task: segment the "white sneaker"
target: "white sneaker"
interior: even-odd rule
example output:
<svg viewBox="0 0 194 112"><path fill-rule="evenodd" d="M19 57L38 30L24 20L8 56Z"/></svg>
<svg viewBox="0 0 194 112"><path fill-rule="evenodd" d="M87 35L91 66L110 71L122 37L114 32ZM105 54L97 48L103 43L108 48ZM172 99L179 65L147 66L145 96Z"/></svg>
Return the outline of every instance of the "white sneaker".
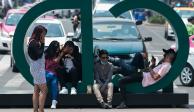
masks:
<svg viewBox="0 0 194 112"><path fill-rule="evenodd" d="M58 93L61 94L68 94L68 89L66 87L62 87L62 90Z"/></svg>
<svg viewBox="0 0 194 112"><path fill-rule="evenodd" d="M52 109L56 109L56 105L58 102L56 100L52 100L51 110Z"/></svg>
<svg viewBox="0 0 194 112"><path fill-rule="evenodd" d="M77 94L76 89L77 88L73 87L71 89L71 95L76 95Z"/></svg>

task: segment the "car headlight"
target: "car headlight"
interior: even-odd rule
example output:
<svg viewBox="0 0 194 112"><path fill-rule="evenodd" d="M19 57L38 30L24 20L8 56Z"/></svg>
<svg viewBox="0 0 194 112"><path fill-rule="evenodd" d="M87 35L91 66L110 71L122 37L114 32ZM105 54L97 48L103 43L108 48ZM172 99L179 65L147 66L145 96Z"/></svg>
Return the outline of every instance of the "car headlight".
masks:
<svg viewBox="0 0 194 112"><path fill-rule="evenodd" d="M9 37L9 34L7 32L3 31L2 32L2 37Z"/></svg>
<svg viewBox="0 0 194 112"><path fill-rule="evenodd" d="M10 32L9 34L9 38L12 38L14 36L14 32Z"/></svg>
<svg viewBox="0 0 194 112"><path fill-rule="evenodd" d="M194 48L190 48L189 53L190 55L194 55Z"/></svg>

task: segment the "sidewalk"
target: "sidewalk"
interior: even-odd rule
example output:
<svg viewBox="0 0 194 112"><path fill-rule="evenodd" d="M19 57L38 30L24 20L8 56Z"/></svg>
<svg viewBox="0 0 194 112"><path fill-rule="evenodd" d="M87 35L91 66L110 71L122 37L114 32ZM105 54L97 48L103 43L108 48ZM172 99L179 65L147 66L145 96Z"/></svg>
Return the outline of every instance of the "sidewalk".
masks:
<svg viewBox="0 0 194 112"><path fill-rule="evenodd" d="M191 109L187 108L139 108L141 109L135 108L131 108L127 109L45 109L45 112L194 112L194 108ZM4 111L9 112L31 112L34 110L30 109L0 109L0 112L6 112Z"/></svg>

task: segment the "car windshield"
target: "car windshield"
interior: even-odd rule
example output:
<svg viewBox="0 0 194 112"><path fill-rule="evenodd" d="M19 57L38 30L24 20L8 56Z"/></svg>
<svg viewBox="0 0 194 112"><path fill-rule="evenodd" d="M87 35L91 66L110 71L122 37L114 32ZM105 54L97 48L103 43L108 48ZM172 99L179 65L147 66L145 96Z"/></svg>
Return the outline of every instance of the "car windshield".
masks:
<svg viewBox="0 0 194 112"><path fill-rule="evenodd" d="M101 10L96 10L94 14L94 17L113 17L113 16L109 11ZM122 14L119 16L122 18L132 19L132 18L129 12L126 12Z"/></svg>
<svg viewBox="0 0 194 112"><path fill-rule="evenodd" d="M46 38L47 37L64 37L64 32L63 32L61 24L51 23L35 23L31 26L33 27L30 27L30 29L27 35L29 37L30 37L32 33L34 28L35 28L35 26L41 25L45 27L47 30Z"/></svg>
<svg viewBox="0 0 194 112"><path fill-rule="evenodd" d="M112 23L114 22L106 23L108 22L104 23L103 22L101 23L95 23L93 26L93 37L96 39L100 39L98 40L105 39L112 39L110 40L119 39L138 39L138 35L137 28L134 23L124 22L118 22Z"/></svg>
<svg viewBox="0 0 194 112"><path fill-rule="evenodd" d="M176 11L180 16L182 18L188 18L192 16L194 16L194 10L176 10Z"/></svg>
<svg viewBox="0 0 194 112"><path fill-rule="evenodd" d="M24 14L20 13L10 13L12 14L8 14L8 16L6 20L6 24L5 22L6 25L15 26L19 23L20 19L22 18Z"/></svg>

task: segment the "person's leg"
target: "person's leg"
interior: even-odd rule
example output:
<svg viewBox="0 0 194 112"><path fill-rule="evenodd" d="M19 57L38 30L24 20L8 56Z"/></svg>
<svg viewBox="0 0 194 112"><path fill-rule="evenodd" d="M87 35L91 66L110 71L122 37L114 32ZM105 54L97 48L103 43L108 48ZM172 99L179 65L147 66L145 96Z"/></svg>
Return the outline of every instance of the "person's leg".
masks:
<svg viewBox="0 0 194 112"><path fill-rule="evenodd" d="M58 92L58 80L56 76L56 75L53 74L53 77L51 81L51 89L52 103L51 108L54 108L52 109L56 108L56 104L59 102L57 102Z"/></svg>
<svg viewBox="0 0 194 112"><path fill-rule="evenodd" d="M115 72L117 73L118 72L124 75L125 76L131 73L137 69L135 67L131 65L131 62L126 62L122 59L117 58L113 58L109 57L111 58L109 59L112 64L113 62L113 65L118 66L122 69L118 69L120 70Z"/></svg>
<svg viewBox="0 0 194 112"><path fill-rule="evenodd" d="M70 71L69 73L70 73L71 78L72 82L72 86L76 88L77 88L78 78L79 78L76 68L73 67Z"/></svg>
<svg viewBox="0 0 194 112"><path fill-rule="evenodd" d="M123 77L123 78L119 80L119 86L122 99L122 102L127 103L126 96L126 88L127 82L128 84L131 79L131 77L130 76L127 76Z"/></svg>
<svg viewBox="0 0 194 112"><path fill-rule="evenodd" d="M121 104L116 108L125 108L127 103L127 99L126 94L127 93L126 88L127 84L129 84L135 82L141 82L142 80L142 74L140 71L139 73L135 73L128 76L126 76L123 78L119 80L120 93L121 93L122 100Z"/></svg>
<svg viewBox="0 0 194 112"><path fill-rule="evenodd" d="M136 71L137 70L136 67L131 65L131 63L127 63L123 60L121 60L119 65L122 69L121 70L121 75L122 73L125 77L126 76Z"/></svg>
<svg viewBox="0 0 194 112"><path fill-rule="evenodd" d="M138 68L139 69L143 69L145 66L143 55L140 53L136 53L131 63L131 65L132 65Z"/></svg>
<svg viewBox="0 0 194 112"><path fill-rule="evenodd" d="M107 98L108 108L112 108L112 104L113 90L113 83L109 82L111 83L108 83L108 92L107 90L108 94L107 92Z"/></svg>
<svg viewBox="0 0 194 112"><path fill-rule="evenodd" d="M49 81L49 84L51 88L51 94L52 100L57 100L58 92L58 79L56 75L51 72L46 72L47 84Z"/></svg>
<svg viewBox="0 0 194 112"><path fill-rule="evenodd" d="M39 85L40 90L39 103L39 112L44 112L44 106L47 94L47 87L46 83L44 84Z"/></svg>
<svg viewBox="0 0 194 112"><path fill-rule="evenodd" d="M71 82L72 82L71 94L77 94L77 89L76 91L78 80L78 74L76 68L73 67L70 71L69 73L70 73Z"/></svg>
<svg viewBox="0 0 194 112"><path fill-rule="evenodd" d="M34 112L38 112L39 98L40 89L39 89L38 85L34 84L34 91L32 99L33 101L33 106Z"/></svg>
<svg viewBox="0 0 194 112"><path fill-rule="evenodd" d="M94 84L93 87L94 93L99 103L100 102L104 102L102 95L100 91L100 89L99 84Z"/></svg>
<svg viewBox="0 0 194 112"><path fill-rule="evenodd" d="M104 102L102 95L100 91L100 85L98 84L94 84L93 86L93 90L98 102L99 102L102 108L106 108L106 104Z"/></svg>
<svg viewBox="0 0 194 112"><path fill-rule="evenodd" d="M66 87L66 83L68 80L69 74L68 76L66 72L63 74L58 75L58 79L60 84L61 89L59 93L62 94L68 94L68 89Z"/></svg>
<svg viewBox="0 0 194 112"><path fill-rule="evenodd" d="M52 94L51 92L52 96L52 100L57 100L58 94L58 90L59 92L58 87L58 80L56 76L53 76L53 78L51 82Z"/></svg>

